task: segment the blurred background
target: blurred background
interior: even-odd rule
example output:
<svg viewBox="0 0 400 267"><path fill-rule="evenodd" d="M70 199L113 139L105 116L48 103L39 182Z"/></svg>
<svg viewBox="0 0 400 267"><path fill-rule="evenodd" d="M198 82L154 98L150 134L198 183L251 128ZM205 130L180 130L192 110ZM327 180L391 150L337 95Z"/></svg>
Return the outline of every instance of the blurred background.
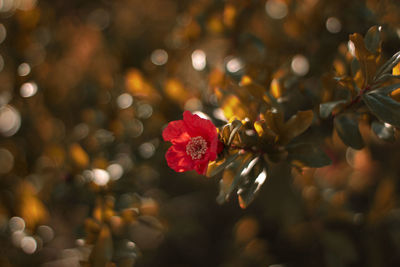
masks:
<svg viewBox="0 0 400 267"><path fill-rule="evenodd" d="M367 147L358 151L346 147L328 125L322 125L320 135L333 162L331 166L297 172L284 163L274 165L257 198L247 209L241 209L234 197L225 205L217 205L218 181L198 175L194 172L176 173L167 167L164 156L168 145L162 141L161 132L169 121L181 119L184 109L208 117L218 126L245 107L237 98L219 99L220 88L227 89L247 74L281 100L290 115L301 108L313 108L323 99L327 100L326 89L330 83L320 77L330 77L331 73L346 73L349 68L344 55L348 45L348 35L355 32L363 34L373 25L382 25L383 53L387 58L400 49L400 2L385 0L351 1L295 0L146 0L0 0L0 266L41 266L45 267L80 266L211 266L231 267L262 266L278 267L299 266L400 266L399 143L384 144L360 125Z"/></svg>

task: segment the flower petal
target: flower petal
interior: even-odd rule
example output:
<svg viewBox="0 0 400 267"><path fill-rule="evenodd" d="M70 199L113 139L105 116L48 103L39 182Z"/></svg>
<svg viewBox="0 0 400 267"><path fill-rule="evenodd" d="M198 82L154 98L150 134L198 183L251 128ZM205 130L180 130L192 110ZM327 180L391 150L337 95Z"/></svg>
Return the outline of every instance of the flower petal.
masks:
<svg viewBox="0 0 400 267"><path fill-rule="evenodd" d="M183 115L183 120L186 126L186 128L191 137L200 136L201 136L205 138L209 143L214 139L217 138L217 132L216 128L213 123L209 120L201 118L197 115L192 115L190 111L185 111Z"/></svg>
<svg viewBox="0 0 400 267"><path fill-rule="evenodd" d="M208 161L200 163L198 163L195 165L195 169L197 173L201 175L205 175L207 171L208 165Z"/></svg>
<svg viewBox="0 0 400 267"><path fill-rule="evenodd" d="M176 139L183 139L181 138L187 139L187 137L181 135L185 135L183 134L187 133L187 129L186 124L182 121L184 120L178 120L176 121L171 121L164 130L162 134L164 140L167 141L172 141ZM182 140L179 141L182 142Z"/></svg>
<svg viewBox="0 0 400 267"><path fill-rule="evenodd" d="M184 149L181 148L185 146L174 145L170 147L166 153L165 157L167 161L168 166L177 172L181 172L188 171L194 169L194 164L193 160L189 157Z"/></svg>

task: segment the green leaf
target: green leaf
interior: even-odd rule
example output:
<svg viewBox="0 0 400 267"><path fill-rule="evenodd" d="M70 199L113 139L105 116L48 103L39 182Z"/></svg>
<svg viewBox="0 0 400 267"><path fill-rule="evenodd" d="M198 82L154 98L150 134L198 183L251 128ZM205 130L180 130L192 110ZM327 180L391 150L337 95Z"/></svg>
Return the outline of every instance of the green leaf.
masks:
<svg viewBox="0 0 400 267"><path fill-rule="evenodd" d="M233 192L240 182L240 178L246 174L243 172L250 172L251 170L254 166L255 165L251 163L258 158L254 158L252 157L250 155L236 171L236 173L230 188L227 193L228 196Z"/></svg>
<svg viewBox="0 0 400 267"><path fill-rule="evenodd" d="M389 85L384 87L378 88L370 92L371 93L379 93L387 95L391 93L393 91L399 88L400 88L400 83L396 83L396 84Z"/></svg>
<svg viewBox="0 0 400 267"><path fill-rule="evenodd" d="M364 42L366 47L370 52L375 54L377 53L380 46L381 37L380 36L380 27L376 26L372 26L368 31L365 37Z"/></svg>
<svg viewBox="0 0 400 267"><path fill-rule="evenodd" d="M358 120L354 115L350 114L346 113L348 114L341 114L335 117L334 121L334 125L337 132L339 136L346 145L351 147L355 149L359 149L363 148L364 144L363 140L360 133L358 126Z"/></svg>
<svg viewBox="0 0 400 267"><path fill-rule="evenodd" d="M393 142L395 141L395 137L394 136L395 132L393 128L394 127L387 127L382 123L378 121L373 121L371 125L371 128L376 135L381 139L386 141Z"/></svg>
<svg viewBox="0 0 400 267"><path fill-rule="evenodd" d="M394 75L390 74L386 73L388 74L384 74L379 77L379 78L374 81L374 83L378 83L376 84L382 83L388 81L392 79L400 79L400 75Z"/></svg>
<svg viewBox="0 0 400 267"><path fill-rule="evenodd" d="M325 166L331 164L331 159L317 146L313 144L305 143L300 144L295 144L287 147L288 154L289 152L288 159L290 161L298 161L307 166L312 167L316 167L316 168Z"/></svg>
<svg viewBox="0 0 400 267"><path fill-rule="evenodd" d="M339 100L337 101L329 102L320 104L320 117L324 119L328 118L331 114L334 109L338 106L347 102L347 100Z"/></svg>
<svg viewBox="0 0 400 267"><path fill-rule="evenodd" d="M239 202L240 207L244 209L245 208L253 201L256 195L265 181L267 177L267 171L265 167L262 170L253 176L244 184L240 186L238 190Z"/></svg>
<svg viewBox="0 0 400 267"><path fill-rule="evenodd" d="M216 175L226 168L227 166L238 158L239 154L237 153L235 154L233 154L227 157L223 163L222 163L217 167L210 172L208 176L211 177Z"/></svg>
<svg viewBox="0 0 400 267"><path fill-rule="evenodd" d="M220 180L220 190L219 194L217 198L217 203L222 204L227 201L231 193L236 189L240 182L242 176L242 172L247 168L248 168L253 159L252 154L249 153L239 158L241 159L236 162L240 162L242 159L242 163L236 168L233 167L234 171L234 175L232 181L231 185L222 179L226 178L224 177ZM233 175L232 173L224 173L224 176L227 175ZM228 168L226 172L230 171L233 169Z"/></svg>
<svg viewBox="0 0 400 267"><path fill-rule="evenodd" d="M370 93L362 96L362 98L372 113L379 119L384 122L386 122L396 127L400 127L400 103L395 101L389 96L383 94L377 93Z"/></svg>

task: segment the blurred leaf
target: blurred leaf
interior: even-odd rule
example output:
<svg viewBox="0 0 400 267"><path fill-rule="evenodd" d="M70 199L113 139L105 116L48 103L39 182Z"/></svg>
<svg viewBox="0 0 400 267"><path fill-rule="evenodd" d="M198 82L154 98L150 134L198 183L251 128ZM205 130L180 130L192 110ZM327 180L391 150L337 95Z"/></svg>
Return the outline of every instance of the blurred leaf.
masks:
<svg viewBox="0 0 400 267"><path fill-rule="evenodd" d="M324 103L320 104L320 117L324 119L328 118L331 114L333 110L337 107L344 105L347 101L348 100L339 100L337 101Z"/></svg>
<svg viewBox="0 0 400 267"><path fill-rule="evenodd" d="M376 26L374 26L370 28L365 36L365 45L366 47L370 52L375 54L379 52L380 44L381 40L380 33L381 35L380 27Z"/></svg>
<svg viewBox="0 0 400 267"><path fill-rule="evenodd" d="M278 111L274 112L268 110L265 115L266 125L268 128L278 135L278 142L283 145L287 144L294 138L302 133L309 128L313 120L313 113L312 109L307 111L299 111L294 115L285 123L284 120L283 113Z"/></svg>
<svg viewBox="0 0 400 267"><path fill-rule="evenodd" d="M263 99L273 107L278 108L280 108L280 105L277 100L270 92L266 91L265 92L265 96L264 94Z"/></svg>
<svg viewBox="0 0 400 267"><path fill-rule="evenodd" d="M356 76L357 74L360 70L360 64L358 60L356 59L358 58L353 58L353 60L351 62L351 72L353 76Z"/></svg>
<svg viewBox="0 0 400 267"><path fill-rule="evenodd" d="M270 86L270 94L276 99L280 98L283 94L284 89L281 85L278 79L273 79Z"/></svg>
<svg viewBox="0 0 400 267"><path fill-rule="evenodd" d="M308 110L306 111L299 111L293 116L285 123L285 128L286 142L288 142L294 138L301 134L309 128L312 123L314 115L312 110Z"/></svg>
<svg viewBox="0 0 400 267"><path fill-rule="evenodd" d="M288 154L288 160L291 161L301 162L300 163L305 166L319 168L331 164L331 159L316 145L312 144L308 144L302 143L304 144L296 144L288 146L287 147Z"/></svg>
<svg viewBox="0 0 400 267"><path fill-rule="evenodd" d="M135 264L136 260L133 258L124 258L120 260L119 259L117 266L120 267L133 267Z"/></svg>
<svg viewBox="0 0 400 267"><path fill-rule="evenodd" d="M265 115L265 119L267 127L273 131L275 133L279 135L281 135L284 129L284 118L282 113L277 111L275 112L268 110Z"/></svg>
<svg viewBox="0 0 400 267"><path fill-rule="evenodd" d="M17 191L17 194L19 202L18 212L25 221L27 229L33 230L39 223L43 223L48 219L49 215L47 210L45 206L42 201L38 198L35 187L28 181L24 181L19 184Z"/></svg>
<svg viewBox="0 0 400 267"><path fill-rule="evenodd" d="M394 179L382 179L377 188L375 194L373 203L369 214L368 215L369 219L373 224L381 220L395 207L396 203L396 183Z"/></svg>
<svg viewBox="0 0 400 267"><path fill-rule="evenodd" d="M113 258L116 262L118 267L119 266L124 266L128 267L130 266L132 267L135 261L138 256L139 252L137 247L136 244L125 239L123 239L117 241L115 247L115 252Z"/></svg>
<svg viewBox="0 0 400 267"><path fill-rule="evenodd" d="M343 77L335 78L339 83L339 84L348 90L352 96L354 96L358 94L360 90L357 85L357 84L353 78L347 76Z"/></svg>
<svg viewBox="0 0 400 267"><path fill-rule="evenodd" d="M353 43L355 47L355 54L360 64L361 71L364 79L363 84L359 84L359 86L364 86L368 84L371 84L375 75L377 66L377 61L378 59L376 55L371 52L366 48L364 43L364 39L360 34L356 33L350 35L350 39Z"/></svg>
<svg viewBox="0 0 400 267"><path fill-rule="evenodd" d="M129 69L126 74L125 79L125 86L126 90L132 94L132 95L138 97L142 97L151 100L156 100L160 99L160 95L158 93L152 86L145 78L139 69Z"/></svg>
<svg viewBox="0 0 400 267"><path fill-rule="evenodd" d="M70 146L69 151L70 155L74 162L78 167L83 168L87 167L89 163L89 157L85 150L77 143L75 143Z"/></svg>
<svg viewBox="0 0 400 267"><path fill-rule="evenodd" d="M389 96L383 94L375 93L370 93L362 96L362 98L372 113L382 121L391 124L396 127L400 127L400 103L395 101Z"/></svg>
<svg viewBox="0 0 400 267"><path fill-rule="evenodd" d="M359 149L363 148L364 144L363 140L360 133L358 126L358 120L354 115L347 113L345 114L341 114L335 117L334 121L334 125L337 132L339 136L346 145L351 147L355 149Z"/></svg>
<svg viewBox="0 0 400 267"><path fill-rule="evenodd" d="M251 80L249 82L248 80L243 83L242 81L241 83L241 87L240 85L241 90L245 90L252 95L255 99L259 100L263 99L266 89L262 86L256 83ZM248 77L246 76L244 76L244 77ZM242 76L242 80L243 80L243 78Z"/></svg>
<svg viewBox="0 0 400 267"><path fill-rule="evenodd" d="M337 264L342 264L343 266L347 266L351 263L354 263L357 259L357 252L355 247L351 240L348 236L343 233L336 231L331 231L327 230L323 232L322 242L326 248L326 250L333 254L336 261L335 265L329 265L332 266L341 266Z"/></svg>
<svg viewBox="0 0 400 267"><path fill-rule="evenodd" d="M170 98L178 103L182 104L186 103L185 102L189 97L188 91L186 90L184 86L178 79L173 78L169 79L165 82L164 90L166 94Z"/></svg>
<svg viewBox="0 0 400 267"><path fill-rule="evenodd" d="M395 132L393 128L394 127L387 127L381 122L377 121L373 121L371 125L371 128L376 135L381 139L386 140L384 141L394 142L395 140Z"/></svg>
<svg viewBox="0 0 400 267"><path fill-rule="evenodd" d="M111 261L113 252L113 244L110 230L108 226L107 225L103 225L99 234L96 242L93 248L89 258L90 262L91 263L93 267L103 267L105 266Z"/></svg>
<svg viewBox="0 0 400 267"><path fill-rule="evenodd" d="M268 127L265 122L266 121L256 121L254 124L254 128L256 131L259 137L261 137L261 142L265 143L266 144L272 143L276 140L277 136L277 134L275 133L270 129Z"/></svg>

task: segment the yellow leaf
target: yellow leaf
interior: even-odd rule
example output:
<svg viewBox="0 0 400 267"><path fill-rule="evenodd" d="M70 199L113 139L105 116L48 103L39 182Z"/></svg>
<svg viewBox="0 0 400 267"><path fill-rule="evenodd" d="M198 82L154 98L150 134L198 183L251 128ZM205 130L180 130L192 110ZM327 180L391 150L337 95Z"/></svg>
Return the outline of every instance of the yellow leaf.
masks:
<svg viewBox="0 0 400 267"><path fill-rule="evenodd" d="M281 97L283 92L283 90L279 83L280 82L276 79L273 79L270 86L270 91L273 96L277 99Z"/></svg>
<svg viewBox="0 0 400 267"><path fill-rule="evenodd" d="M392 70L392 74L395 75L400 75L400 63L398 63Z"/></svg>
<svg viewBox="0 0 400 267"><path fill-rule="evenodd" d="M397 89L391 92L390 96L395 100L399 102L400 102L400 88ZM397 73L396 75L398 75Z"/></svg>

